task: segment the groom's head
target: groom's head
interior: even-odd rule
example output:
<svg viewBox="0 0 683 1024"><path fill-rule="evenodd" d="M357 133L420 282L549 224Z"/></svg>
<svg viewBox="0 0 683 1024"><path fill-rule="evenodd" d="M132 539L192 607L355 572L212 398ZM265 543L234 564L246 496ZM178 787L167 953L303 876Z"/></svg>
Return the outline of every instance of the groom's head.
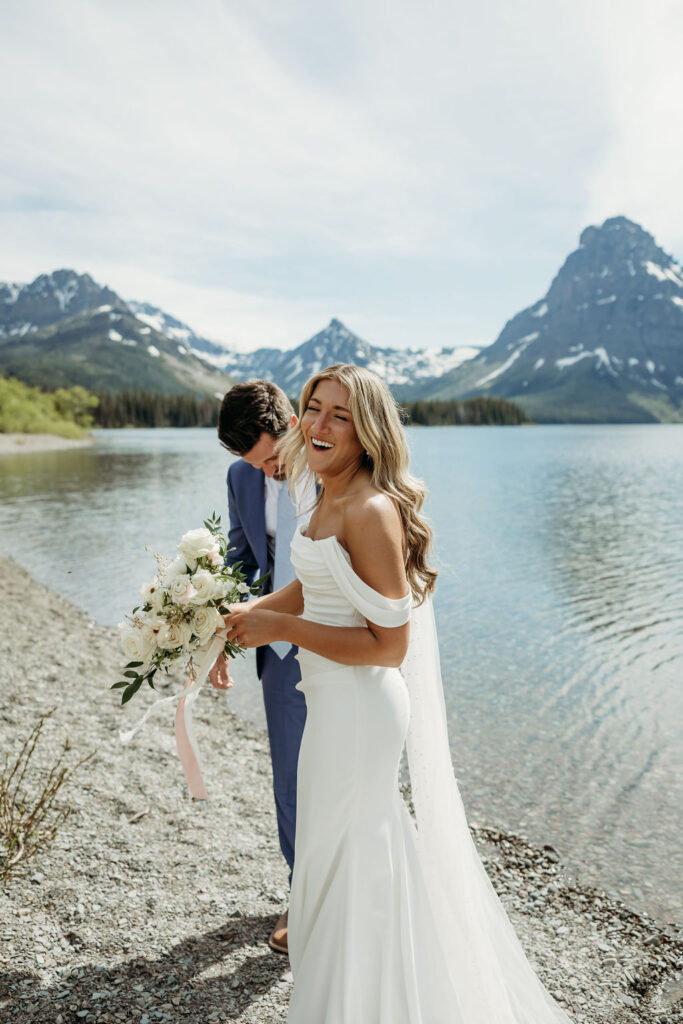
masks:
<svg viewBox="0 0 683 1024"><path fill-rule="evenodd" d="M264 380L253 380L236 384L225 394L220 407L218 422L218 436L222 445L232 453L241 456L245 461L270 477L279 475L279 461L275 451L276 442L298 420L285 393L274 383Z"/></svg>

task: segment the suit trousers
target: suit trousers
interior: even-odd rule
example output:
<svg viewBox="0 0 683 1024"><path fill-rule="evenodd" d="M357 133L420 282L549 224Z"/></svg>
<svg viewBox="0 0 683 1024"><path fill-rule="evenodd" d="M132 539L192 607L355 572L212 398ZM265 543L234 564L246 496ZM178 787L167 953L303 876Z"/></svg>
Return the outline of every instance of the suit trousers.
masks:
<svg viewBox="0 0 683 1024"><path fill-rule="evenodd" d="M280 659L268 646L260 649L260 675L263 693L273 772L273 786L277 818L280 847L290 870L290 883L294 861L296 817L297 771L298 756L306 717L306 704L304 694L295 688L301 677L300 668L296 658L297 648L292 648L284 659Z"/></svg>

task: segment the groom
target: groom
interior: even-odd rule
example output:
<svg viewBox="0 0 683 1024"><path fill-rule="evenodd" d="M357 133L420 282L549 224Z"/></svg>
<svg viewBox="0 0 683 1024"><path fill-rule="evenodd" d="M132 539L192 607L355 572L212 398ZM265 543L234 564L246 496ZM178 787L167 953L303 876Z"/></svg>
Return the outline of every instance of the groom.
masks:
<svg viewBox="0 0 683 1024"><path fill-rule="evenodd" d="M219 413L218 438L227 451L242 457L229 466L227 478L230 528L228 538L228 564L240 561L248 581L270 572L264 593L280 588L295 579L288 551L295 527L310 515L310 503L306 513L298 518L274 449L277 441L298 420L287 397L279 387L265 379L237 383L223 398ZM290 870L290 882L294 859L297 761L306 714L305 697L295 686L301 677L296 655L298 648L279 641L256 650L256 668L262 685L273 772L273 782L280 846ZM225 689L232 685L228 660L221 655L209 675L214 686ZM286 911L277 923L269 939L269 945L279 952L287 953L287 915Z"/></svg>

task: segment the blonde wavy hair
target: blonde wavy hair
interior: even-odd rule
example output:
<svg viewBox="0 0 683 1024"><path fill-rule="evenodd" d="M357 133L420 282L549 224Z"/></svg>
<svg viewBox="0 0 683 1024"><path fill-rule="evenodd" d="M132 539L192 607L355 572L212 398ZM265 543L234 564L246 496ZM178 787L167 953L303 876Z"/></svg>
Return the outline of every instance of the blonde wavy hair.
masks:
<svg viewBox="0 0 683 1024"><path fill-rule="evenodd" d="M357 435L364 449L361 463L371 471L373 485L394 500L399 511L406 544L406 574L413 596L420 604L433 591L438 573L427 564L432 542L432 530L420 513L426 494L424 484L409 473L409 451L397 405L388 387L378 376L365 368L349 364L335 364L318 372L306 382L301 393L299 421L279 442L278 449L292 488L307 468L307 457L301 422L315 388L323 380L333 380L345 387L349 394L349 408ZM322 500L323 493L321 489L316 505Z"/></svg>

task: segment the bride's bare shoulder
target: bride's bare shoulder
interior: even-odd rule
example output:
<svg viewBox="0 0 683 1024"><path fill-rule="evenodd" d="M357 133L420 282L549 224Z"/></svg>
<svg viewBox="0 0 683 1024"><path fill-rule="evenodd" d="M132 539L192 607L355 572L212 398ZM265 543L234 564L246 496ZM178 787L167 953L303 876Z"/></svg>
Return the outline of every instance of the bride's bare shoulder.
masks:
<svg viewBox="0 0 683 1024"><path fill-rule="evenodd" d="M377 590L389 597L402 597L405 592L405 570L403 552L403 534L400 515L393 501L389 496L374 489L368 489L354 497L346 505L344 517L344 537L354 568L358 575Z"/></svg>

